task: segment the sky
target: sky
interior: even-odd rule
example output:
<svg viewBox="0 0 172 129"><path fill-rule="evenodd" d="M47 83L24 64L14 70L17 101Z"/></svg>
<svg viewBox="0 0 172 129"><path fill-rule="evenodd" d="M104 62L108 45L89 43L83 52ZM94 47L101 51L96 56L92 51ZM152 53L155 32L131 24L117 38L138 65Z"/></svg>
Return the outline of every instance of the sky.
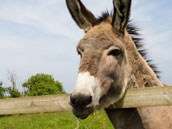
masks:
<svg viewBox="0 0 172 129"><path fill-rule="evenodd" d="M76 46L80 39L84 36L84 32L78 27L72 19L68 11L64 0L0 0L0 81L3 81L4 86L10 85L9 76L9 71L16 74L17 83L20 89L21 84L26 81L29 77L38 73L44 73L52 75L54 78L62 83L66 92L70 93L74 88L78 70L80 57L78 55L76 51ZM149 54L149 58L152 59L154 64L157 64L158 68L161 72L161 82L172 86L172 7L171 9L172 1L170 0L133 0L132 4L131 17L136 25L140 28L142 36L144 39L145 47ZM111 11L113 7L112 4L112 0L82 0L83 2L96 16L100 16L103 11L107 10Z"/></svg>

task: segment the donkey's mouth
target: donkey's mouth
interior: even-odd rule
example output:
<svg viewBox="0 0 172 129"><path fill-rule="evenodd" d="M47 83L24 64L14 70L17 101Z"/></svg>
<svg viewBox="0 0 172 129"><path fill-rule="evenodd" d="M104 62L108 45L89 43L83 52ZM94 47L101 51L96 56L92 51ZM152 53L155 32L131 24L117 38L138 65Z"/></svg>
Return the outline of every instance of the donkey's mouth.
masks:
<svg viewBox="0 0 172 129"><path fill-rule="evenodd" d="M72 111L75 116L80 119L86 119L92 112L93 114L94 108L92 107L84 107L76 106L78 107L73 107Z"/></svg>

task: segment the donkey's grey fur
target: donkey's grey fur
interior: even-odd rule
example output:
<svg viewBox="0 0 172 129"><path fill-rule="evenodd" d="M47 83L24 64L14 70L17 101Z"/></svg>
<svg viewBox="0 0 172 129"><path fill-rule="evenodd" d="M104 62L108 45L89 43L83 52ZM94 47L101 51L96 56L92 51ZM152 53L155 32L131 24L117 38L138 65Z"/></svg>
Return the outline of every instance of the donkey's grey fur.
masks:
<svg viewBox="0 0 172 129"><path fill-rule="evenodd" d="M92 102L85 106L77 105L77 103L73 103L73 111L75 115L81 118L85 118L95 109L105 108L114 103L118 101L124 96L127 89L132 88L136 88L158 86L163 86L163 85L158 78L157 71L154 66L151 65L149 60L146 59L145 53L140 42L140 38L136 37L138 36L137 29L132 27L129 23L129 16L130 12L131 0L114 0L114 11L112 16L106 13L100 18L96 19L92 13L82 4L80 0L66 0L68 7L73 18L75 20L79 27L83 29L86 33L77 46L77 50L81 56L81 60L79 69L79 73L89 73L91 78L93 77L97 80L96 85L92 91L93 93L93 98ZM151 107L132 109L123 109L115 110L106 109L106 111L115 128L118 129L172 129L172 107L166 107L163 106L159 107ZM97 89L101 90L99 98L99 104L95 105L94 95L96 95ZM81 94L77 95L77 92L72 92L71 97L74 95L83 98L89 98ZM79 99L78 97L79 102L83 102Z"/></svg>

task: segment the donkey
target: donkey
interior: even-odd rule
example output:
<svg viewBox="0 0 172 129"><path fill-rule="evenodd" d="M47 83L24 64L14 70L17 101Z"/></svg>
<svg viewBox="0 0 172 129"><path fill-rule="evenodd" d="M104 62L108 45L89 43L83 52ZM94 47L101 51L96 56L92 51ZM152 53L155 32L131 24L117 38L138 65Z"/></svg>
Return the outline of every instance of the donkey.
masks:
<svg viewBox="0 0 172 129"><path fill-rule="evenodd" d="M72 17L79 27L85 31L85 36L82 38L77 46L77 52L81 57L77 80L76 85L74 90L70 96L70 103L72 106L73 112L75 116L81 119L84 119L95 110L104 108L113 125L115 129L172 129L172 107L164 107L166 106L156 107L135 108L127 109L107 109L107 107L114 103L118 102L125 94L127 89L136 88L158 86L163 86L158 77L156 69L151 65L149 60L145 59L145 53L139 41L138 35L137 28L133 26L129 20L130 10L131 4L131 0L113 0L114 9L112 14L107 13L103 13L101 17L97 18L86 8L80 0L66 0L67 6L69 10Z"/></svg>

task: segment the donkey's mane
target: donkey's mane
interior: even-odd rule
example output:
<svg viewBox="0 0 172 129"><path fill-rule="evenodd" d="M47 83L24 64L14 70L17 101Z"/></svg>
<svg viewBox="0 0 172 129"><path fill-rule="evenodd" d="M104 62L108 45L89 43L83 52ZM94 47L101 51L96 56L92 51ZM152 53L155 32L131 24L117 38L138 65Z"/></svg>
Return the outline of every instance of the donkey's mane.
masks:
<svg viewBox="0 0 172 129"><path fill-rule="evenodd" d="M159 79L160 76L159 75L160 72L157 70L157 66L153 64L152 65L152 60L149 59L147 55L147 51L144 47L143 41L143 37L142 39L141 36L139 32L140 30L137 26L133 24L131 20L130 20L127 25L127 30L135 44L138 51L144 59L145 59L148 64L152 69ZM97 20L98 24L102 22L106 22L110 16L111 20L113 16L113 13L109 13L108 11L105 12L103 12L102 15L97 18Z"/></svg>

